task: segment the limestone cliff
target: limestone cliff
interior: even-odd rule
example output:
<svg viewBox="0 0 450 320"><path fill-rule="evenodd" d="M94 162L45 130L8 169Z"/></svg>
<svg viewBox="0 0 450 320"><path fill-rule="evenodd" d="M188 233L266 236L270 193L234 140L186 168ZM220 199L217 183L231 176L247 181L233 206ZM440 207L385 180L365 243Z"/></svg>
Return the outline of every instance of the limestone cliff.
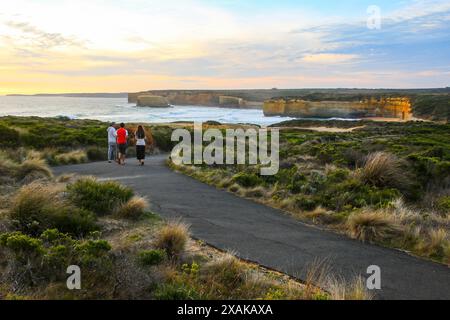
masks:
<svg viewBox="0 0 450 320"><path fill-rule="evenodd" d="M170 105L167 100L166 98L160 96L146 95L139 95L137 98L137 106L143 107L164 108L170 107Z"/></svg>
<svg viewBox="0 0 450 320"><path fill-rule="evenodd" d="M299 99L275 99L269 100L264 103L264 114L267 116L275 116L279 115L284 116L311 118L327 118L338 117L345 118L362 118L373 117L396 118L406 120L410 119L412 115L411 104L409 98L394 98L368 99L361 101L307 101Z"/></svg>
<svg viewBox="0 0 450 320"><path fill-rule="evenodd" d="M138 98L142 96L157 96L166 99L169 104L176 105L186 105L209 106L235 108L261 108L261 103L249 102L242 98L241 97L225 95L220 91L201 92L177 90L168 90L166 91L153 91L137 93L129 93L128 98L130 103L139 103Z"/></svg>

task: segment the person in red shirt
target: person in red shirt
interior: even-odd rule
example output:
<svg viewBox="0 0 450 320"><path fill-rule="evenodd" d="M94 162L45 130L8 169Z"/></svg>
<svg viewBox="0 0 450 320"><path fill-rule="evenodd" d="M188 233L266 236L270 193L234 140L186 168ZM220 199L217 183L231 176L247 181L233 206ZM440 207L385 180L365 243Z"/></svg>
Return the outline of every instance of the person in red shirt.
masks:
<svg viewBox="0 0 450 320"><path fill-rule="evenodd" d="M126 164L125 163L126 152L127 148L128 132L125 128L125 124L121 123L119 128L116 133L117 137L117 144L119 152L119 156L118 163L122 165Z"/></svg>

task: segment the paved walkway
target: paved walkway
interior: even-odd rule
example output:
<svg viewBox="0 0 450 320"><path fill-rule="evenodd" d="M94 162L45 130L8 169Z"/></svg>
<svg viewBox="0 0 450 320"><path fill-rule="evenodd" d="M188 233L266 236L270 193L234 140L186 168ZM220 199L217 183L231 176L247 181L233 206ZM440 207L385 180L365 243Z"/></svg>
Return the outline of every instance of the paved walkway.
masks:
<svg viewBox="0 0 450 320"><path fill-rule="evenodd" d="M236 252L238 256L286 273L304 280L307 268L313 261L326 259L331 265L335 274L348 279L357 274L366 275L367 266L379 265L382 272L382 290L376 292L379 299L450 299L450 269L445 266L419 259L401 252L358 242L330 232L320 230L297 221L277 210L240 198L197 181L189 177L173 172L164 165L165 156L156 156L146 160L146 166L140 168L132 160L124 167L106 163L94 163L53 168L55 174L72 173L94 175L102 179L112 179L117 180L133 188L139 194L148 198L154 211L168 218L181 218L191 225L191 230L194 236L216 247Z"/></svg>

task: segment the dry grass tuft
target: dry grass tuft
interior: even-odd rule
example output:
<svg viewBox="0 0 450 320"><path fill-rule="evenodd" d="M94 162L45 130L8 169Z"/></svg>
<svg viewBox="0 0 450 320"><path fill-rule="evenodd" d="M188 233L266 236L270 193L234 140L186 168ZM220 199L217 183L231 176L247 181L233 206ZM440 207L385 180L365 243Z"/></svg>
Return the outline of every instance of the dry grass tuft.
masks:
<svg viewBox="0 0 450 320"><path fill-rule="evenodd" d="M355 239L371 242L381 242L392 239L401 233L401 227L389 216L385 213L380 211L362 211L364 212L352 214L347 221L347 228L350 236Z"/></svg>
<svg viewBox="0 0 450 320"><path fill-rule="evenodd" d="M145 199L141 197L134 196L134 197L129 200L129 201L124 203L118 207L115 213L118 217L128 219L139 219L145 212L149 205L148 201Z"/></svg>
<svg viewBox="0 0 450 320"><path fill-rule="evenodd" d="M260 198L265 197L266 193L267 195L267 190L263 187L260 186L258 187L247 189L243 192L245 197L252 198Z"/></svg>
<svg viewBox="0 0 450 320"><path fill-rule="evenodd" d="M366 284L363 278L359 276L354 279L353 281L349 282L342 281L337 279L330 279L327 289L330 294L330 298L333 300L353 300L351 301L360 300L373 300L373 295L366 289Z"/></svg>
<svg viewBox="0 0 450 320"><path fill-rule="evenodd" d="M88 157L86 151L82 150L77 150L73 151L61 154L55 156L55 159L58 164L77 164L84 163L88 161Z"/></svg>
<svg viewBox="0 0 450 320"><path fill-rule="evenodd" d="M393 187L404 191L409 189L411 185L411 181L404 169L404 162L392 154L384 152L376 152L369 155L366 160L365 165L359 170L358 175L359 177L364 183L380 187Z"/></svg>
<svg viewBox="0 0 450 320"><path fill-rule="evenodd" d="M303 213L302 216L310 220L314 223L327 225L330 224L334 224L339 222L340 218L335 215L332 211L329 211L320 206L315 209L315 210Z"/></svg>
<svg viewBox="0 0 450 320"><path fill-rule="evenodd" d="M33 178L50 178L53 176L52 172L44 160L34 159L29 159L31 160L26 160L20 165L16 168L15 174L18 179L23 179L31 175Z"/></svg>
<svg viewBox="0 0 450 320"><path fill-rule="evenodd" d="M247 279L247 268L244 264L231 254L228 253L206 264L202 271L202 278L207 282L213 284L217 284L219 283L229 288L235 288L243 284Z"/></svg>
<svg viewBox="0 0 450 320"><path fill-rule="evenodd" d="M189 227L185 224L181 222L172 222L161 228L156 237L155 244L156 248L162 249L166 251L169 257L176 258L180 256L184 251L189 238Z"/></svg>

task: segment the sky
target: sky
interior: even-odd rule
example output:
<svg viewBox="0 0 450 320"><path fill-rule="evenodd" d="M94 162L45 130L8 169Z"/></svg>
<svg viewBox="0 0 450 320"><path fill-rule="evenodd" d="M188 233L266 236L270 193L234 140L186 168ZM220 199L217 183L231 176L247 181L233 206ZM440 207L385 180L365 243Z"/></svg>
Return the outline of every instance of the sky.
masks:
<svg viewBox="0 0 450 320"><path fill-rule="evenodd" d="M131 92L152 89L236 89L269 88L425 88L450 86L450 2L442 0L318 0L312 1L290 0L100 0L15 0L2 2L0 9L0 94L14 94L92 92Z"/></svg>

